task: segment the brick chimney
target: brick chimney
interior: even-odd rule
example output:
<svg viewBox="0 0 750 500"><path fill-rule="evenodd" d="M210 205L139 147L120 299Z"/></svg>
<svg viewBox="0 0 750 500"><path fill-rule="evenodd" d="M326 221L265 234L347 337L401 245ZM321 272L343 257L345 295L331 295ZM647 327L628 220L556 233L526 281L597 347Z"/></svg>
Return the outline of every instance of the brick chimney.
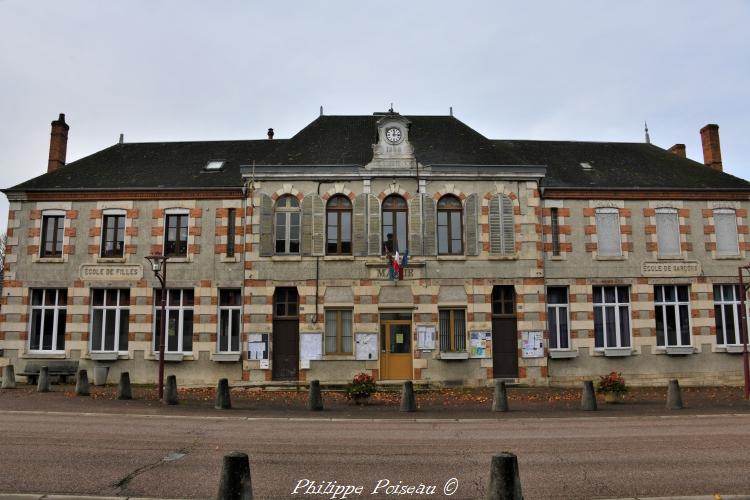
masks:
<svg viewBox="0 0 750 500"><path fill-rule="evenodd" d="M685 158L686 156L686 148L685 144L676 144L674 145L668 149L668 153L669 152L677 156L679 156Z"/></svg>
<svg viewBox="0 0 750 500"><path fill-rule="evenodd" d="M700 130L704 159L704 164L717 171L723 171L723 167L721 157L719 134L719 126L715 124L708 124Z"/></svg>
<svg viewBox="0 0 750 500"><path fill-rule="evenodd" d="M57 120L51 122L51 134L48 165L48 173L55 171L65 166L66 160L66 154L69 125L65 123L65 116L62 112Z"/></svg>
<svg viewBox="0 0 750 500"><path fill-rule="evenodd" d="M274 132L273 128L269 128L267 134L269 140L272 140L274 136Z"/></svg>

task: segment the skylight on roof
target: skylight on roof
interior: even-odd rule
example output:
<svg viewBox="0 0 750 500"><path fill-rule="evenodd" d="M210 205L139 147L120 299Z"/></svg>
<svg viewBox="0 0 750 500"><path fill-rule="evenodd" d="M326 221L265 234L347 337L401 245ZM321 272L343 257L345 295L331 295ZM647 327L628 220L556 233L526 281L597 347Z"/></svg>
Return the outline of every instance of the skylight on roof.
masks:
<svg viewBox="0 0 750 500"><path fill-rule="evenodd" d="M580 164L583 170L588 171L592 170L593 168L593 166L588 162L581 162Z"/></svg>
<svg viewBox="0 0 750 500"><path fill-rule="evenodd" d="M225 163L225 160L209 160L204 168L207 171L218 171L222 169Z"/></svg>

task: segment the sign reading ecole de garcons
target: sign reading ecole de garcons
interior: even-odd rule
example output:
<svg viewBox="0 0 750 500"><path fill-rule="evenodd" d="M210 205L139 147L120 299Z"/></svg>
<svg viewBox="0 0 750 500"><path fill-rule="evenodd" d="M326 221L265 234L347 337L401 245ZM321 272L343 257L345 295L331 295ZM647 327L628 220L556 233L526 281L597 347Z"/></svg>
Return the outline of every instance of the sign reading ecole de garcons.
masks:
<svg viewBox="0 0 750 500"><path fill-rule="evenodd" d="M107 281L111 280L128 281L137 281L143 278L143 267L137 264L125 265L112 265L90 264L83 264L80 269L80 276L82 280L91 281Z"/></svg>
<svg viewBox="0 0 750 500"><path fill-rule="evenodd" d="M662 276L689 277L701 275L702 270L700 262L696 261L677 261L671 262L645 261L642 263L641 276Z"/></svg>

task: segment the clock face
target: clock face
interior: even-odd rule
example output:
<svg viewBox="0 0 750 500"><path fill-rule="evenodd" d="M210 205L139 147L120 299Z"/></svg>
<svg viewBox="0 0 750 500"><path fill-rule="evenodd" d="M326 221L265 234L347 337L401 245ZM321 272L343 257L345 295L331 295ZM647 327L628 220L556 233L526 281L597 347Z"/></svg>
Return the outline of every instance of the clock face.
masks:
<svg viewBox="0 0 750 500"><path fill-rule="evenodd" d="M385 130L385 136L387 141L392 144L396 144L401 141L402 135L401 130L396 127L391 127Z"/></svg>

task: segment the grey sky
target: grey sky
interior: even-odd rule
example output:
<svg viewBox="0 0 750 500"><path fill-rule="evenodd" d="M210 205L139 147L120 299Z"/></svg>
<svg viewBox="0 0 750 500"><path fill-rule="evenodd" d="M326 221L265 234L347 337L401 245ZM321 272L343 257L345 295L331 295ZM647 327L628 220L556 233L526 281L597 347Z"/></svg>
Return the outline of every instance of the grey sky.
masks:
<svg viewBox="0 0 750 500"><path fill-rule="evenodd" d="M750 179L750 153L746 147L750 107L747 88L750 81L750 1L500 2L413 1L409 2L267 2L131 1L125 2L0 0L0 187L8 187L45 172L51 121L64 111L71 127L68 148L69 162L113 144L123 131L127 142L263 138L268 127L274 127L278 138L291 136L316 117L321 104L327 114L365 114L385 110L390 102L403 114L446 114L452 105L457 117L490 138L643 141L643 119L648 119L652 141L663 148L685 142L689 157L702 161L698 130L707 123L719 123L725 171ZM0 196L0 231L7 226L7 200Z"/></svg>

